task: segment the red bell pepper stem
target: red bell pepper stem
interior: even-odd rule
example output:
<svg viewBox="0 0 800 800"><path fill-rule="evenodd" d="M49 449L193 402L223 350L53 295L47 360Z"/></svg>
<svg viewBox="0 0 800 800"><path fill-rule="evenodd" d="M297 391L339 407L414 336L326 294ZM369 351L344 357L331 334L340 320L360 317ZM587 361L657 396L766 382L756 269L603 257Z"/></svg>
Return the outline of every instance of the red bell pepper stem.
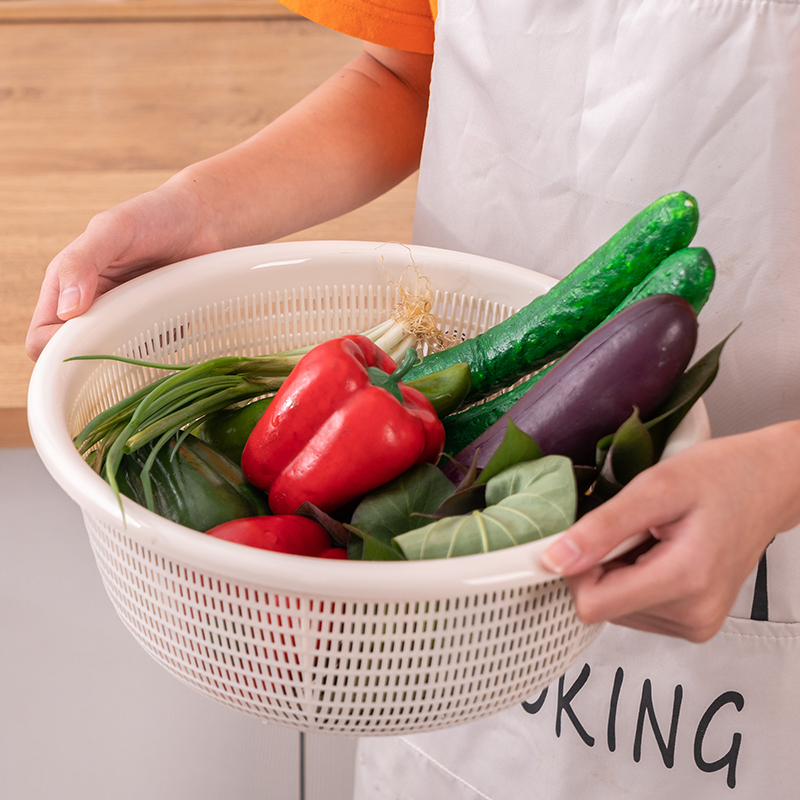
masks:
<svg viewBox="0 0 800 800"><path fill-rule="evenodd" d="M402 379L418 361L418 356L415 348L408 348L404 356L404 359L392 373L387 373L379 367L375 366L368 367L367 369L372 385L385 389L396 398L399 402L403 403L404 399L400 390L399 383Z"/></svg>

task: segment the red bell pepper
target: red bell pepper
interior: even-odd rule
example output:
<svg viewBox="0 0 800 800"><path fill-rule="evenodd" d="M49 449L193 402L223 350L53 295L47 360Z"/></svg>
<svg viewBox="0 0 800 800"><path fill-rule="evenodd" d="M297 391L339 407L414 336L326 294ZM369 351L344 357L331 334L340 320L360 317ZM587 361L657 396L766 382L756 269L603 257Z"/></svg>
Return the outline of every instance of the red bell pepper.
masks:
<svg viewBox="0 0 800 800"><path fill-rule="evenodd" d="M321 525L311 519L294 515L276 515L239 518L216 526L207 531L207 535L248 546L277 552L314 557L347 559L346 549L333 547L330 536Z"/></svg>
<svg viewBox="0 0 800 800"><path fill-rule="evenodd" d="M418 463L438 461L444 445L444 429L430 402L418 391L399 382L415 362L417 354L411 349L400 367L368 338L356 334L321 343L304 356L288 377L247 440L242 458L242 471L253 484L268 491L269 505L275 514L291 514L306 500L328 513L396 477Z"/></svg>

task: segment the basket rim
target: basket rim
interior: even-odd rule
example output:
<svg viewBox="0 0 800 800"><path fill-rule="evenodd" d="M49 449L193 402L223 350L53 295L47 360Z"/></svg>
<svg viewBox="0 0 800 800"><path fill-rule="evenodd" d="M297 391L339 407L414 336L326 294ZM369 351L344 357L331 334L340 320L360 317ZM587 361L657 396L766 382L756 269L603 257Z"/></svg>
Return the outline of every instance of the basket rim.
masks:
<svg viewBox="0 0 800 800"><path fill-rule="evenodd" d="M284 265L327 254L400 253L414 257L466 261L482 269L501 270L545 290L557 281L534 271L485 257L414 245L355 241L297 241L248 246L188 259L141 276L101 296L87 313L66 323L50 341L34 367L28 391L28 421L34 445L47 470L67 494L88 514L165 558L218 575L224 580L319 596L321 586L324 594L365 599L414 601L502 590L520 586L562 580L539 564L542 552L561 534L524 545L474 556L413 562L362 562L316 559L257 550L210 537L162 518L124 497L121 508L109 486L85 462L73 444L67 428L63 403L69 380L64 358L92 351L91 342L105 323L145 303L154 286L180 286L190 273L192 281L229 267L230 261L248 263L250 269ZM670 441L665 457L711 435L705 405L701 399L692 409Z"/></svg>

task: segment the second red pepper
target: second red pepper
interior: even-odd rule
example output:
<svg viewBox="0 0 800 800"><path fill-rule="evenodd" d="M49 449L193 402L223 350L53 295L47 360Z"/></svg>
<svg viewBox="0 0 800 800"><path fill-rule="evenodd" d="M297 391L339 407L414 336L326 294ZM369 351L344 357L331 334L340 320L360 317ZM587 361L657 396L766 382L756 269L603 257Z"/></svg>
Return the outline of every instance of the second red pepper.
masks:
<svg viewBox="0 0 800 800"><path fill-rule="evenodd" d="M268 491L270 508L277 514L292 513L306 500L327 513L389 481L421 462L437 462L444 446L444 429L429 401L420 392L398 381L417 359L413 349L400 367L367 337L354 335L331 340L314 347L297 365L249 436L242 458L242 468L247 478L255 485Z"/></svg>

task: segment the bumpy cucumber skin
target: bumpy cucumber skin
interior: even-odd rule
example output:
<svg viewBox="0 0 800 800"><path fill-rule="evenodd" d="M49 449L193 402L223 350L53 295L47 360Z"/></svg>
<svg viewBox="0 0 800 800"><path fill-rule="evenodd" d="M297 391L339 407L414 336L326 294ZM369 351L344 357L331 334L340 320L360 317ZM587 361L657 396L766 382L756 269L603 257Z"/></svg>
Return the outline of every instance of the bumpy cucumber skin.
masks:
<svg viewBox="0 0 800 800"><path fill-rule="evenodd" d="M672 253L632 291L612 313L612 316L643 297L661 293L678 294L688 301L698 315L707 301L715 283L716 269L710 254L704 247L687 247Z"/></svg>
<svg viewBox="0 0 800 800"><path fill-rule="evenodd" d="M668 255L688 245L696 233L699 217L697 201L686 192L676 192L661 197L636 215L605 243L549 291L488 331L445 350L428 355L409 373L408 380L440 370L460 360L470 365L472 384L467 400L472 401L491 395L563 354L607 317L635 286Z"/></svg>
<svg viewBox="0 0 800 800"><path fill-rule="evenodd" d="M687 247L670 254L635 288L627 296L603 322L607 321L625 308L646 297L658 294L673 294L681 296L689 302L697 315L704 306L714 286L716 271L710 253L703 247ZM547 367L517 386L491 399L444 418L443 423L446 434L445 453L452 455L458 453L501 417L525 394L532 389L550 367Z"/></svg>
<svg viewBox="0 0 800 800"><path fill-rule="evenodd" d="M543 453L569 456L576 465L593 466L596 443L603 437L613 432L638 408L641 418L646 421L670 393L691 359L697 339L697 318L688 300L675 295L661 293L643 299L625 309L587 336L550 370L510 411L454 457L459 463L469 465L475 456L478 468L485 466L505 436L508 418L539 445ZM458 478L459 470L451 463L441 467L449 479Z"/></svg>

